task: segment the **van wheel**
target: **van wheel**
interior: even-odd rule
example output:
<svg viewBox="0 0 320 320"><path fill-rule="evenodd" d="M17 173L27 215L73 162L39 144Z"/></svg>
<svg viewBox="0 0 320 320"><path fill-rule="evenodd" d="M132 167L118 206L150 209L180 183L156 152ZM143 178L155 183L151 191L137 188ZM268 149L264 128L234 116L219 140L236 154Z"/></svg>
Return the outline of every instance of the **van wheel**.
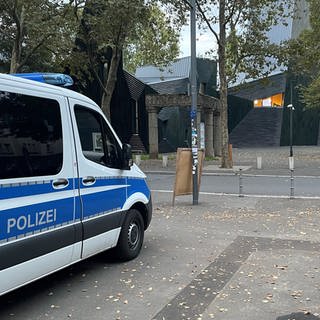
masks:
<svg viewBox="0 0 320 320"><path fill-rule="evenodd" d="M116 254L119 259L123 261L127 261L135 258L139 255L143 243L144 235L144 223L141 214L138 210L134 209L130 209L127 213L120 234L118 242L116 249Z"/></svg>

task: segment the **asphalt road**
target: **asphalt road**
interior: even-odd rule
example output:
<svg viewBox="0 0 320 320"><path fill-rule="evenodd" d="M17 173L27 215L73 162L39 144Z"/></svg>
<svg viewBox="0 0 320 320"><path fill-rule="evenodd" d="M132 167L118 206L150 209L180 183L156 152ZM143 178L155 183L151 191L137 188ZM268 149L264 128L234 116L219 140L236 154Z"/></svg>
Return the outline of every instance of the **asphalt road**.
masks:
<svg viewBox="0 0 320 320"><path fill-rule="evenodd" d="M242 187L242 194L249 195L284 197L290 196L291 192L291 176L254 176L244 174L241 181ZM240 179L239 175L232 175L204 175L201 180L200 192L204 193L225 194L239 194L240 190ZM293 192L295 197L320 197L320 177L312 177L293 177ZM151 189L155 190L172 191L174 186L175 179L175 175L171 174L148 174L148 182Z"/></svg>
<svg viewBox="0 0 320 320"><path fill-rule="evenodd" d="M0 320L7 320L124 320L211 320L281 320L285 319L308 320L319 319L320 309L320 257L319 200L301 199L273 199L263 198L202 195L199 206L191 206L191 196L178 197L175 207L171 206L171 194L167 192L153 192L154 215L150 228L146 233L143 249L138 259L125 263L116 262L108 252L98 255L17 290L0 298ZM161 176L155 180L164 188L173 177Z"/></svg>

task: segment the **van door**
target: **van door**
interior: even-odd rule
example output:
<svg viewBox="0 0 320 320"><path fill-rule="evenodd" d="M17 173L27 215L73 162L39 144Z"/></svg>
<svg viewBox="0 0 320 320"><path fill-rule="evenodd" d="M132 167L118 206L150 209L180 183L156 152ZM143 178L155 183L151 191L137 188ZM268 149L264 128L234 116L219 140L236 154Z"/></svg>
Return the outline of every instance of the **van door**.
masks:
<svg viewBox="0 0 320 320"><path fill-rule="evenodd" d="M73 119L75 126L75 136L79 175L79 189L82 205L83 241L83 248L82 257L84 258L107 249L116 245L119 236L123 213L123 206L127 197L127 185L125 171L121 169L121 149L120 144L98 107L90 105L70 99Z"/></svg>
<svg viewBox="0 0 320 320"><path fill-rule="evenodd" d="M74 246L76 240L75 223L75 169L75 153L72 141L70 119L65 98L39 92L36 97L33 90L24 89L14 92L12 88L0 84L0 258L0 293L4 293L71 263Z"/></svg>

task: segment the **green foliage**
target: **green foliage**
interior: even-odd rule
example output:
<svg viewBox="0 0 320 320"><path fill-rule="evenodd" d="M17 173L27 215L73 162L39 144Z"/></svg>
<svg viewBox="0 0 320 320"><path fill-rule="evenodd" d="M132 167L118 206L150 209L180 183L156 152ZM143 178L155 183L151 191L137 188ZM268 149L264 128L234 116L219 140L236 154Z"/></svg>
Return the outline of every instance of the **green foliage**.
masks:
<svg viewBox="0 0 320 320"><path fill-rule="evenodd" d="M97 80L110 101L116 79L116 74L122 51L129 43L138 37L137 29L136 25L147 18L147 10L143 0L134 0L130 1L120 0L88 0L85 7L77 36L76 43L77 48L73 51L68 63L71 68L72 73L76 74L79 80L84 82L93 78Z"/></svg>
<svg viewBox="0 0 320 320"><path fill-rule="evenodd" d="M294 0L283 0L279 1L271 0L251 0L247 1L239 0L196 0L198 17L198 23L201 29L206 32L211 32L215 35L216 42L212 44L212 48L209 53L215 57L219 55L218 49L221 44L221 40L220 35L222 30L219 28L220 18L219 13L224 8L224 26L227 38L225 46L226 54L225 62L227 79L229 83L235 81L240 72L247 75L247 78L255 78L265 76L278 66L276 65L283 60L282 56L283 47L270 42L268 34L272 27L280 24L287 25L287 18L292 16L295 2ZM174 5L176 9L176 14L180 15L181 21L185 21L186 14L190 9L185 0L161 0L162 3ZM309 0L316 2L318 0Z"/></svg>
<svg viewBox="0 0 320 320"><path fill-rule="evenodd" d="M96 42L98 49L102 49L108 46L112 48L116 46L121 49L132 39L138 37L136 26L139 21L144 21L147 15L147 11L143 0L133 0L129 1L121 0L90 0L92 1L87 1L85 14L83 22L86 28L88 37Z"/></svg>
<svg viewBox="0 0 320 320"><path fill-rule="evenodd" d="M218 161L219 159L219 157L211 156L205 156L205 159L203 160L208 161Z"/></svg>
<svg viewBox="0 0 320 320"><path fill-rule="evenodd" d="M8 72L11 61L11 72L43 70L49 71L58 64L59 67L63 55L69 52L74 40L75 21L76 21L74 13L76 8L73 1L66 3L56 0L18 0L14 1L4 0L0 2L0 25L1 29L0 38L0 58L4 64L7 64Z"/></svg>
<svg viewBox="0 0 320 320"><path fill-rule="evenodd" d="M102 0L91 0L87 5L87 14L84 15L84 24L89 32L85 34L86 42L95 43L97 51L105 52L106 47L119 50L124 50L125 54L124 60L126 67L133 72L136 66L148 63L159 65L165 65L177 57L179 50L178 42L179 38L179 28L173 26L173 24L159 6L154 3L148 2L141 0L110 0L106 1Z"/></svg>
<svg viewBox="0 0 320 320"><path fill-rule="evenodd" d="M129 71L133 73L138 66L149 64L160 66L164 66L175 59L179 53L179 44L178 46L179 36L178 29L171 25L169 18L165 14L157 5L148 5L148 15L143 22L137 25L137 31L138 37L133 38L125 49L125 57L124 55L125 68Z"/></svg>
<svg viewBox="0 0 320 320"><path fill-rule="evenodd" d="M227 37L226 42L226 60L225 58L227 80L230 84L235 81L240 73L246 74L246 78L254 78L266 76L277 67L278 59L282 58L282 46L271 43L268 36L268 33L274 25L282 24L286 26L288 17L292 15L295 0L284 0L280 1L270 0L251 0L247 1L223 0L196 0L198 15L198 22L202 30L206 32L212 32L216 38L216 42L212 44L212 48L209 53L214 57L218 56L218 48L221 43L219 25L220 20L219 13L224 3L225 12L224 17L225 21L224 25ZM188 6L183 6L184 0L169 0L163 2L175 4L177 9L189 10Z"/></svg>
<svg viewBox="0 0 320 320"><path fill-rule="evenodd" d="M159 7L157 1L127 0L72 0L68 1L52 0L2 0L0 4L0 62L9 71L15 46L21 48L21 53L17 52L17 66L15 71L58 71L69 65L79 76L80 81L84 81L84 78L92 78L95 72L99 73L99 68L105 63L110 63L110 48L119 51L125 49L126 55L125 60L131 70L137 65L144 63L153 63L159 65L164 65L173 60L179 53L178 40L179 28L174 28L173 23ZM80 43L80 50L73 50L77 36ZM81 14L85 5L84 15Z"/></svg>
<svg viewBox="0 0 320 320"><path fill-rule="evenodd" d="M308 108L320 108L320 52L319 48L320 40L320 21L318 12L319 6L319 1L315 0L308 0L310 12L310 28L303 31L298 38L287 43L286 58L291 70L296 76L302 75L309 80L301 86L301 99Z"/></svg>
<svg viewBox="0 0 320 320"><path fill-rule="evenodd" d="M228 167L232 166L231 162L228 156L228 105L227 98L228 84L237 80L240 72L248 78L254 78L265 75L277 66L277 59L281 52L278 46L270 43L267 33L271 30L272 26L281 23L285 23L286 19L291 13L291 9L295 2L294 0L284 0L280 1L268 0L195 0L197 5L197 10L201 19L200 23L203 29L212 32L216 40L212 45L211 53L218 56L220 88L221 118L222 154L221 163L222 167ZM184 0L171 0L178 8Z"/></svg>
<svg viewBox="0 0 320 320"><path fill-rule="evenodd" d="M141 156L141 160L149 160L150 158L149 154L142 154Z"/></svg>
<svg viewBox="0 0 320 320"><path fill-rule="evenodd" d="M310 82L308 86L304 87L301 89L304 103L305 103L308 108L313 108L320 109L320 75L318 75Z"/></svg>
<svg viewBox="0 0 320 320"><path fill-rule="evenodd" d="M260 1L247 1L249 2L238 1L239 5L230 19L227 29L227 45L226 50L227 62L226 60L228 81L232 82L236 80L239 73L245 74L245 79L254 79L267 76L281 63L278 60L282 54L281 46L270 42L268 33L274 25L281 24L286 24L286 18L292 14L293 1L277 1L264 0Z"/></svg>
<svg viewBox="0 0 320 320"><path fill-rule="evenodd" d="M170 22L160 8L153 1L135 0L87 0L81 23L80 30L77 36L77 48L73 53L69 61L69 65L80 81L85 81L95 78L99 84L102 92L101 105L102 109L110 120L110 102L117 78L117 72L123 50L125 54L124 62L132 72L136 65L147 62L162 65L171 61L178 55L178 30L173 28Z"/></svg>
<svg viewBox="0 0 320 320"><path fill-rule="evenodd" d="M284 104L287 105L292 103L294 107L293 116L293 145L317 145L318 139L320 108L307 108L304 101L301 98L301 92L300 87L306 87L307 79L301 76L295 76L289 73L287 76L287 82L285 99ZM290 112L289 108L284 108L283 113L283 118L281 132L281 145L290 145Z"/></svg>

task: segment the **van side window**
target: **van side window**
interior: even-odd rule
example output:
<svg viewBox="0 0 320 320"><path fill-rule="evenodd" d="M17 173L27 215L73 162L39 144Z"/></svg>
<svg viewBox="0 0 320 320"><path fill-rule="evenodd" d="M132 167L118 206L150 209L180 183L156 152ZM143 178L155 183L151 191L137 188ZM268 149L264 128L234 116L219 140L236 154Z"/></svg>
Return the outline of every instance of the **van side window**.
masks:
<svg viewBox="0 0 320 320"><path fill-rule="evenodd" d="M86 158L94 162L113 168L120 168L121 163L120 156L120 147L119 145L104 119L99 113L84 107L77 105L75 107L75 115L83 153Z"/></svg>
<svg viewBox="0 0 320 320"><path fill-rule="evenodd" d="M62 127L59 103L55 100L26 95L0 91L0 179L16 178L23 177L53 175L59 173L62 167L63 159Z"/></svg>

